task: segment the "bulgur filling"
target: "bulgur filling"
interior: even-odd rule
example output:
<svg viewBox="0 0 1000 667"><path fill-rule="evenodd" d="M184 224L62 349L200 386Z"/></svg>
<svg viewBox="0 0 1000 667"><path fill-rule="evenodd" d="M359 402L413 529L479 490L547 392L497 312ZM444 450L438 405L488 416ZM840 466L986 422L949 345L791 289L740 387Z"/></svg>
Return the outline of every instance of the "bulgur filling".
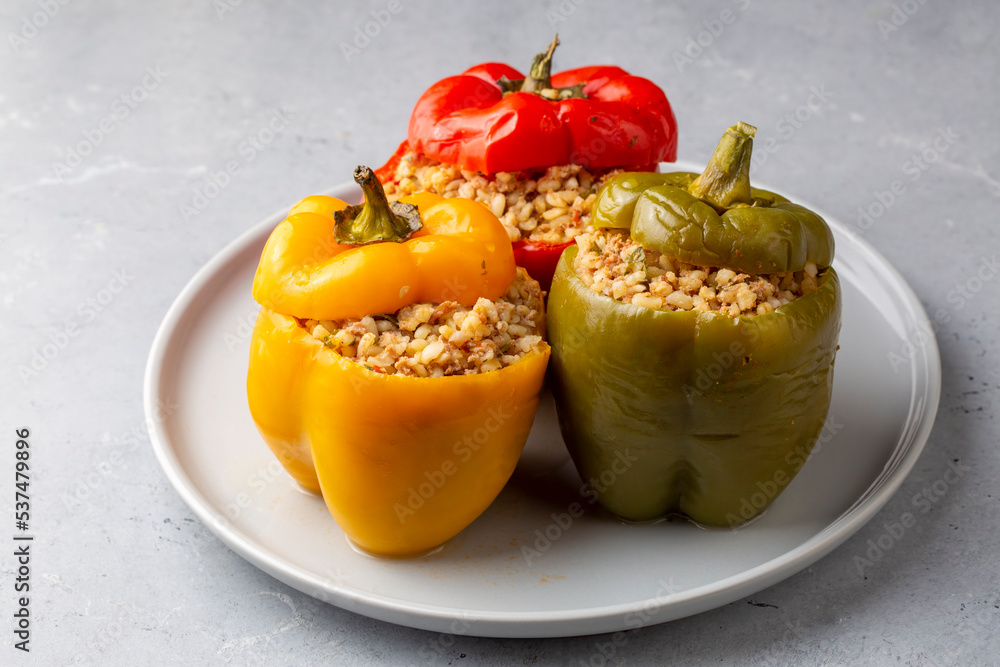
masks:
<svg viewBox="0 0 1000 667"><path fill-rule="evenodd" d="M721 267L699 266L679 261L655 251L645 250L631 239L625 230L597 230L575 237L579 249L575 263L576 272L583 282L593 290L622 302L644 307L674 311L698 310L725 313L732 317L767 314L799 297L816 290L818 270L815 264L807 263L802 271L752 275Z"/></svg>
<svg viewBox="0 0 1000 667"><path fill-rule="evenodd" d="M476 200L487 206L503 223L512 242L523 239L540 242L561 243L571 240L588 228L592 207L599 189L609 177L623 171L619 169L592 171L577 165L563 165L536 172L501 172L491 175L465 170L410 152L402 157L391 180L382 185L390 201L421 191L429 191L447 197L461 197Z"/></svg>
<svg viewBox="0 0 1000 667"><path fill-rule="evenodd" d="M542 336L541 316L543 309L540 285L521 268L505 295L493 302L481 297L473 307L464 307L453 301L438 304L422 303L406 306L395 313L345 320L299 320L301 326L340 355L381 373L425 377L485 373L512 365L529 353L542 351L546 345Z"/></svg>

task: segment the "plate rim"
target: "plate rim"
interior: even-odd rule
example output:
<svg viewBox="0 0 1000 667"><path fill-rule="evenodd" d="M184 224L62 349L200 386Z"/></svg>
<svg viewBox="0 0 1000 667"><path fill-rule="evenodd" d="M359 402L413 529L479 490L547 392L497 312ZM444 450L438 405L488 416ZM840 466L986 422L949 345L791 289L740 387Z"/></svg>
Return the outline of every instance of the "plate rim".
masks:
<svg viewBox="0 0 1000 667"><path fill-rule="evenodd" d="M809 204L839 235L847 237L866 256L866 261L902 299L896 304L905 317L930 334L911 363L909 415L894 449L882 471L850 508L798 546L753 568L683 592L654 597L642 601L558 611L469 611L360 591L333 582L279 557L257 544L238 527L211 510L212 506L185 472L170 443L160 411L166 357L187 313L211 279L239 256L260 236L264 236L287 216L283 207L229 242L194 274L171 304L155 334L147 360L143 384L143 405L150 442L161 468L184 502L222 542L250 563L293 588L344 609L370 617L418 629L455 633L455 620L467 621L471 627L461 634L489 637L549 637L576 636L627 629L620 622L638 611L650 615L650 603L654 603L653 619L639 627L666 622L712 609L768 587L799 572L840 546L878 513L901 486L924 449L934 425L941 394L941 360L935 334L919 298L897 269L874 247L844 223ZM679 160L673 163L661 163L661 169L698 171L694 162ZM342 193L358 188L354 183L345 181L322 194ZM920 423L907 435L906 428L915 417ZM787 197L786 192L760 184L764 188Z"/></svg>

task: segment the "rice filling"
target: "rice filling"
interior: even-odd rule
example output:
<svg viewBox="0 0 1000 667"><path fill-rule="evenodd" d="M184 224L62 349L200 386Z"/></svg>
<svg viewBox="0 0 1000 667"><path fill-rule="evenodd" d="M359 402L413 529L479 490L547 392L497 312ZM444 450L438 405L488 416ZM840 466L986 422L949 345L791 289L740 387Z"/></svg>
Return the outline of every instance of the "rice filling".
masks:
<svg viewBox="0 0 1000 667"><path fill-rule="evenodd" d="M655 251L646 250L631 239L626 230L596 230L575 237L579 249L575 262L575 272L590 289L620 301L648 308L676 311L697 310L722 313L734 317L766 314L818 288L819 271L815 264L807 263L802 271L751 275L723 267L700 266L683 262Z"/></svg>
<svg viewBox="0 0 1000 667"><path fill-rule="evenodd" d="M461 197L476 200L487 206L504 224L511 241L526 240L556 244L570 241L589 227L591 213L597 192L609 177L621 173L621 169L593 171L578 165L562 165L535 172L501 172L489 175L466 170L410 152L402 156L392 178L382 185L391 201L423 190L447 197Z"/></svg>
<svg viewBox="0 0 1000 667"><path fill-rule="evenodd" d="M439 304L421 303L409 305L392 314L381 314L339 321L307 319L298 321L312 336L340 355L380 373L425 377L436 377L491 372L514 364L529 353L544 351L543 303L540 285L519 267L516 277L504 295L495 301L481 298L470 308L449 300Z"/></svg>

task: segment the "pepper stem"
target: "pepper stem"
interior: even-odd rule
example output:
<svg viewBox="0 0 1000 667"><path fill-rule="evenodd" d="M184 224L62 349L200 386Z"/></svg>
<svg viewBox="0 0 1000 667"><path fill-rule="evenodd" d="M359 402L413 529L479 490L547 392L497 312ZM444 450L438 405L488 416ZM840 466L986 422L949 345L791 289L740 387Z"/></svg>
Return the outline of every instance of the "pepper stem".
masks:
<svg viewBox="0 0 1000 667"><path fill-rule="evenodd" d="M535 55L528 76L523 79L510 80L505 75L496 81L503 95L519 92L524 92L537 94L549 100L562 100L574 98L585 99L584 82L571 86L556 88L552 88L551 75L552 60L555 48L560 44L557 33L546 51Z"/></svg>
<svg viewBox="0 0 1000 667"><path fill-rule="evenodd" d="M756 128L743 122L739 122L726 130L706 168L688 187L689 192L696 197L710 204L718 210L724 210L739 204L749 205L753 203L749 175L751 163L752 146Z"/></svg>
<svg viewBox="0 0 1000 667"><path fill-rule="evenodd" d="M554 52L559 43L558 35L557 33L545 52L536 54L533 59L529 72L520 87L520 92L529 92L538 93L542 90L551 88L551 74L552 60Z"/></svg>
<svg viewBox="0 0 1000 667"><path fill-rule="evenodd" d="M422 224L417 207L412 204L400 202L389 202L382 186L372 169L366 166L358 166L354 172L354 179L364 192L364 204L349 206L334 213L335 224L334 231L335 240L340 244L359 245L386 241L401 243L421 228Z"/></svg>

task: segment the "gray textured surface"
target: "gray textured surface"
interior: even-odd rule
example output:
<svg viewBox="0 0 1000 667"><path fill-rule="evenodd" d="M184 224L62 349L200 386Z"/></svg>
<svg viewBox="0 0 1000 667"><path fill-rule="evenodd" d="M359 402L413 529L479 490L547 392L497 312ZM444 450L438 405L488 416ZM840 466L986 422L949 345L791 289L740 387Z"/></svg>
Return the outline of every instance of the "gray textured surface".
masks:
<svg viewBox="0 0 1000 667"><path fill-rule="evenodd" d="M669 93L681 129L680 156L706 160L721 129L742 118L779 142L758 175L851 223L898 179L906 190L863 233L905 276L930 312L948 316L937 330L944 366L943 400L928 448L899 493L870 525L817 565L754 597L705 614L630 634L606 664L996 664L1000 659L1000 457L997 452L998 308L995 261L1000 180L1000 133L996 128L1000 9L994 3L903 2L914 14L890 32L893 4L850 2L819 8L797 2L621 3L610 13L592 2L506 3L488 6L413 0L348 64L340 48L384 1L333 5L227 0L235 8L218 16L224 1L136 3L77 0L40 19L42 2L4 2L0 15L0 297L0 358L6 379L0 387L2 524L12 515L13 427L33 430L33 637L30 657L12 649L12 559L3 536L0 663L77 664L604 664L599 649L610 637L526 641L451 638L385 624L327 606L276 582L242 560L197 522L168 484L147 444L141 407L141 380L148 347L164 312L193 272L234 237L272 211L345 179L356 163L380 164L402 137L413 101L429 83L481 60L524 61L550 39L553 17L563 40L556 67L611 61L657 82ZM672 56L728 6L738 18L682 69ZM907 511L917 522L861 575L857 560ZM77 327L39 374L22 381L16 371L71 323ZM908 162L948 127L958 136L923 170ZM260 151L240 144L260 132L281 109L288 122ZM59 175L56 163L89 135L97 145L78 165ZM241 172L203 203L195 199L230 160ZM147 66L164 72L130 109L114 102L142 84ZM785 120L818 89L824 93L798 128ZM940 482L954 459L970 469L953 485ZM182 216L181 205L207 204L197 215ZM127 284L114 295L116 270ZM28 36L13 48L9 34ZM24 20L45 24L34 33Z"/></svg>

